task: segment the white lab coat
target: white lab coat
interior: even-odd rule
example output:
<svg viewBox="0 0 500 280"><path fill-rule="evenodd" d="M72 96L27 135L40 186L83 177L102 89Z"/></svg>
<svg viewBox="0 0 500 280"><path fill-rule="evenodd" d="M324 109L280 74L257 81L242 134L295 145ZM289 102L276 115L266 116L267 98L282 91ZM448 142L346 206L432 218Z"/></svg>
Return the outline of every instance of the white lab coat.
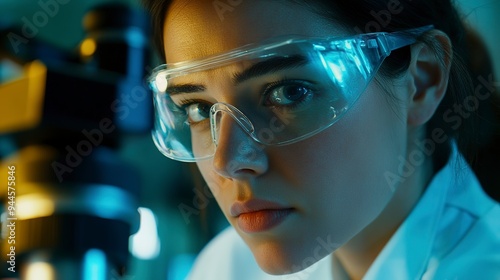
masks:
<svg viewBox="0 0 500 280"><path fill-rule="evenodd" d="M475 176L455 148L448 163L436 174L420 200L410 214L382 250L371 266L363 279L446 279L450 280L485 279L500 279L500 206L484 193ZM232 227L228 228L211 241L198 257L188 279L193 280L264 280L281 279L296 280L311 279L316 280L341 279L345 277L338 267L338 262L333 255L326 257L307 269L294 274L278 276L269 275L260 270L250 251Z"/></svg>

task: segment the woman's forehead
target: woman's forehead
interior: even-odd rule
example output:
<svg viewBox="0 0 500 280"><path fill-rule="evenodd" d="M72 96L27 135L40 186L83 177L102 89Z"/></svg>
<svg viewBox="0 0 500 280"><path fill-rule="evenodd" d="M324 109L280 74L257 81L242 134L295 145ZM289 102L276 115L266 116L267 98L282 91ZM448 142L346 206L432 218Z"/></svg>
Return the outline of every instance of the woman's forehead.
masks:
<svg viewBox="0 0 500 280"><path fill-rule="evenodd" d="M165 52L168 63L197 59L211 55L221 53L252 43L260 42L270 38L287 35L309 36L316 37L345 35L345 32L341 30L339 25L318 15L304 6L287 1L252 0L251 1L174 1L166 16L164 32ZM234 6L230 3L240 3Z"/></svg>

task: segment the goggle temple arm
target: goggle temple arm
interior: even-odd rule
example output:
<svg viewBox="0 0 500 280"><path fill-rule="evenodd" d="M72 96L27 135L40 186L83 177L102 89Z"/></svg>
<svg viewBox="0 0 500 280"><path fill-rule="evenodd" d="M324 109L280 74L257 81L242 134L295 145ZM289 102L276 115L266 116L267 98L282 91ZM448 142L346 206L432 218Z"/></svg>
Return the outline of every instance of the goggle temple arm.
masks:
<svg viewBox="0 0 500 280"><path fill-rule="evenodd" d="M389 33L385 35L387 42L388 49L389 53L400 48L416 43L418 37L424 33L435 28L432 24L427 26L421 27L413 29L408 30Z"/></svg>

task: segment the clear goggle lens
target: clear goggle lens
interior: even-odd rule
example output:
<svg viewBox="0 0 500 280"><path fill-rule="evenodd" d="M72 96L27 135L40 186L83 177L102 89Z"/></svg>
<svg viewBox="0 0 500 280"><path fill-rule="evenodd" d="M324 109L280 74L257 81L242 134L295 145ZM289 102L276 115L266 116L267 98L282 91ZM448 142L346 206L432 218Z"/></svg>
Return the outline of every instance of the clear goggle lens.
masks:
<svg viewBox="0 0 500 280"><path fill-rule="evenodd" d="M149 80L154 93L154 102L156 111L155 126L153 133L153 139L159 150L166 156L175 160L190 162L209 158L214 155L218 141L220 128L225 120L233 120L256 142L266 145L284 145L294 143L309 137L331 126L347 112L365 90L385 58L394 50L414 43L417 36L433 28L428 26L422 28L393 33L373 33L341 38L319 39L290 39L277 41L257 46L251 45L219 55L200 60L159 66L155 70ZM221 96L220 91L230 92L232 105L227 102L209 102L215 96Z"/></svg>

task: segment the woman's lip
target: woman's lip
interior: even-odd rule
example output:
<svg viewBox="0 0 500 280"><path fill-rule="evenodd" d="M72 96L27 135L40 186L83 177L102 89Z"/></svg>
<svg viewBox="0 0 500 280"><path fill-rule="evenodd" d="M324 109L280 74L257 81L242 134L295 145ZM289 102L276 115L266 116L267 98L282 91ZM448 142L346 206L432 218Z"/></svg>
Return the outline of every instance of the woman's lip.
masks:
<svg viewBox="0 0 500 280"><path fill-rule="evenodd" d="M250 233L260 232L268 230L282 223L294 210L293 208L282 205L278 203L264 200L253 199L245 202L237 202L233 204L230 210L230 215L237 219L238 227L245 232Z"/></svg>
<svg viewBox="0 0 500 280"><path fill-rule="evenodd" d="M269 210L262 210L240 214L237 218L238 227L242 230L247 233L254 233L266 231L271 229L277 226L283 222L294 210L290 208L285 209Z"/></svg>
<svg viewBox="0 0 500 280"><path fill-rule="evenodd" d="M236 202L231 206L230 211L230 215L234 217L238 217L242 214L260 211L265 210L273 210L288 209L292 207L287 207L275 202L257 199L253 199L245 202Z"/></svg>

